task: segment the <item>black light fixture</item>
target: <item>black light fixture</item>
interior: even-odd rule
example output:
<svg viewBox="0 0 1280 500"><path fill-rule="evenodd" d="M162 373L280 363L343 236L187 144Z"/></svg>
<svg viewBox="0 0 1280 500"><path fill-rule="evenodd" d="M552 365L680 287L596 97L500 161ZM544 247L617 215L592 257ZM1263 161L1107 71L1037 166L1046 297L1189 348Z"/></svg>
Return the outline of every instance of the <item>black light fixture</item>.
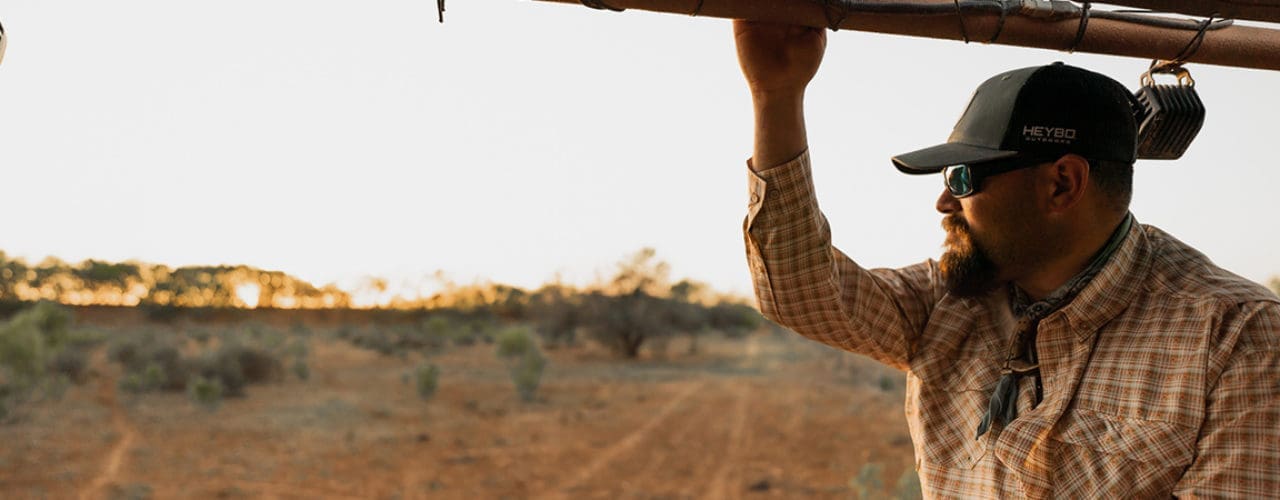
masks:
<svg viewBox="0 0 1280 500"><path fill-rule="evenodd" d="M1138 125L1138 141L1137 156L1141 159L1158 159L1167 160L1180 158L1201 129L1205 117L1206 109L1195 89L1195 82L1188 71L1179 62L1153 61L1151 68L1141 76L1141 86L1135 94L1136 102L1135 112ZM1175 84L1155 84L1156 74L1167 74L1176 76Z"/></svg>

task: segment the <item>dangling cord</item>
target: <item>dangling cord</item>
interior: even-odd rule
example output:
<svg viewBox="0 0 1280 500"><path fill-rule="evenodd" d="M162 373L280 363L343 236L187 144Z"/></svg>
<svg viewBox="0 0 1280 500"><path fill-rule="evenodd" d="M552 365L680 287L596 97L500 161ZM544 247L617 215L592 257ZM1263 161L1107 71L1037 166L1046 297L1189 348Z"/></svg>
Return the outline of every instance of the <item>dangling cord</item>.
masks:
<svg viewBox="0 0 1280 500"><path fill-rule="evenodd" d="M1090 10L1092 2L1086 1L1083 4L1083 8L1076 36L1072 44L1068 50L1069 53L1074 53L1083 39L1086 32L1088 23Z"/></svg>
<svg viewBox="0 0 1280 500"><path fill-rule="evenodd" d="M705 0L698 0L696 5L694 9L690 15L694 17L699 15L703 7Z"/></svg>
<svg viewBox="0 0 1280 500"><path fill-rule="evenodd" d="M438 19L440 24L444 22L443 18L443 14L445 10L445 0L437 0L438 14Z"/></svg>
<svg viewBox="0 0 1280 500"><path fill-rule="evenodd" d="M953 0L955 7L957 17L959 24L960 31L962 35L964 43L966 44L970 43L970 39L968 35L961 8L959 0Z"/></svg>
<svg viewBox="0 0 1280 500"><path fill-rule="evenodd" d="M1010 8L1005 0L1001 0L997 2L1001 5L1000 14L995 31L990 39L986 43L990 44L996 42L1001 33Z"/></svg>
<svg viewBox="0 0 1280 500"><path fill-rule="evenodd" d="M1207 32L1208 27L1212 22L1218 13L1214 12L1206 19L1200 23L1199 30L1193 38L1171 62L1173 64L1180 64L1185 62L1196 53L1202 44Z"/></svg>

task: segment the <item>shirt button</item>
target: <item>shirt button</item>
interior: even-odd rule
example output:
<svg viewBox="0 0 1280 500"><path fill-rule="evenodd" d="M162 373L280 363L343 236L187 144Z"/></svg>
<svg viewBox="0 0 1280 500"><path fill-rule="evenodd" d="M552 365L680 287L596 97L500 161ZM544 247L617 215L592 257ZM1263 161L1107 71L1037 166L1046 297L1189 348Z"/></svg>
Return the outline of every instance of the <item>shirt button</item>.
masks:
<svg viewBox="0 0 1280 500"><path fill-rule="evenodd" d="M756 193L751 193L750 198L750 203L753 204L759 203L760 200L760 196Z"/></svg>

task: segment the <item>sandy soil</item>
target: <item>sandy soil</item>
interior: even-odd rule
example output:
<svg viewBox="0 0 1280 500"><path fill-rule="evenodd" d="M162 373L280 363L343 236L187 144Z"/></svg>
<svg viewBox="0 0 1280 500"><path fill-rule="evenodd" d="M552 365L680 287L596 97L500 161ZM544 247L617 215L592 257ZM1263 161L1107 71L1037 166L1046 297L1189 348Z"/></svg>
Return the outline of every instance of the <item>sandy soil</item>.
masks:
<svg viewBox="0 0 1280 500"><path fill-rule="evenodd" d="M337 340L312 340L311 378L250 387L245 398L227 399L216 412L203 411L180 393L129 394L116 389L120 368L96 353L92 380L68 390L63 400L32 405L18 422L0 426L0 496L7 498L182 498L617 499L854 498L851 480L869 463L879 464L886 494L911 466L911 447L902 413L902 376L871 362L793 337L763 334L744 339L703 339L699 354L689 355L683 339L669 342L666 355L622 362L589 344L547 351L550 361L535 402L521 402L491 344L457 347L430 359L442 368L439 389L430 401L421 401L405 376L420 359L381 356Z"/></svg>

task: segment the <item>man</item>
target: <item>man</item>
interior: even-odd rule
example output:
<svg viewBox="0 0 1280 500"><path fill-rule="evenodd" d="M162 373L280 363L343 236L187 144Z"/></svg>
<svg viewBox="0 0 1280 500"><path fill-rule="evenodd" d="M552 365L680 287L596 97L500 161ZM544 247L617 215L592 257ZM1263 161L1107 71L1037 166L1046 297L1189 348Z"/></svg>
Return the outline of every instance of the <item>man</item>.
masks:
<svg viewBox="0 0 1280 500"><path fill-rule="evenodd" d="M1206 257L1158 229L1138 223L1128 211L1137 134L1128 90L1108 77L1059 63L1000 74L979 86L947 143L892 158L897 169L912 174L942 172L945 186L936 204L948 236L942 258L901 269L863 269L831 245L830 230L813 194L803 114L803 92L820 65L826 38L822 30L741 22L734 24L739 56L755 107L755 145L750 167L750 209L743 228L759 306L768 317L812 339L874 358L908 373L906 412L923 489L929 497L1127 498L1210 497L1256 498L1280 496L1280 300L1265 288L1215 267Z"/></svg>

